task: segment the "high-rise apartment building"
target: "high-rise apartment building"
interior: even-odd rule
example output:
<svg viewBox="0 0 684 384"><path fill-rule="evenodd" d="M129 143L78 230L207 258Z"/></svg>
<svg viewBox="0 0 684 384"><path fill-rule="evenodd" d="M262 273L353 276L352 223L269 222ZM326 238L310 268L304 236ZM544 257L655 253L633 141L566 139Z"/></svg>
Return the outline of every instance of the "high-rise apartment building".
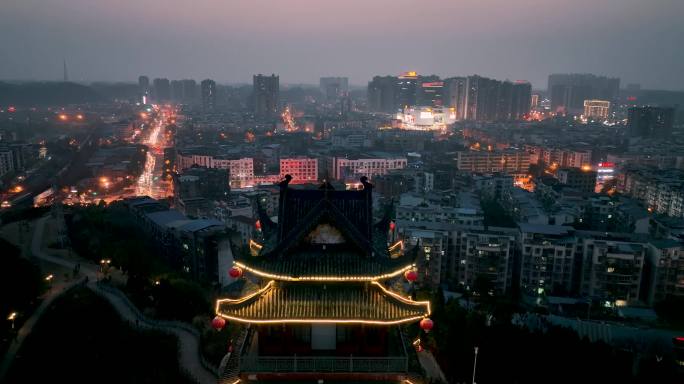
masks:
<svg viewBox="0 0 684 384"><path fill-rule="evenodd" d="M150 84L149 77L142 75L144 76L139 76L138 81L139 91L141 95L145 96L149 96L150 94Z"/></svg>
<svg viewBox="0 0 684 384"><path fill-rule="evenodd" d="M211 112L215 111L216 105L216 84L212 79L206 79L201 82L201 91L202 107L204 112Z"/></svg>
<svg viewBox="0 0 684 384"><path fill-rule="evenodd" d="M463 77L453 77L444 80L444 103L446 107L455 108L456 120L464 120L465 111L467 88L467 78Z"/></svg>
<svg viewBox="0 0 684 384"><path fill-rule="evenodd" d="M429 79L434 81L421 81L418 90L418 105L423 106L440 107L444 105L444 82L437 79Z"/></svg>
<svg viewBox="0 0 684 384"><path fill-rule="evenodd" d="M620 79L590 74L551 74L548 79L548 92L550 96L552 110L564 113L577 114L583 113L584 108L584 101L596 99L616 102L618 98L619 94Z"/></svg>
<svg viewBox="0 0 684 384"><path fill-rule="evenodd" d="M158 102L165 102L171 100L171 94L170 83L168 79L164 78L155 78L153 81L153 95L154 99Z"/></svg>
<svg viewBox="0 0 684 384"><path fill-rule="evenodd" d="M397 78L396 95L397 96L396 105L399 109L409 106L414 106L417 102L417 92L420 80L419 77L415 71L409 71L403 73Z"/></svg>
<svg viewBox="0 0 684 384"><path fill-rule="evenodd" d="M467 77L464 112L464 119L471 120L516 120L521 119L528 115L531 107L531 83L524 81L513 82L496 80L475 75Z"/></svg>
<svg viewBox="0 0 684 384"><path fill-rule="evenodd" d="M183 100L183 85L181 80L172 80L170 83L171 96L171 100L175 102L182 102Z"/></svg>
<svg viewBox="0 0 684 384"><path fill-rule="evenodd" d="M182 80L183 96L183 103L196 103L198 99L197 90L197 84L195 80L190 79Z"/></svg>
<svg viewBox="0 0 684 384"><path fill-rule="evenodd" d="M367 96L368 102L368 109L372 111L389 113L393 113L397 111L396 101L396 77L390 76L375 76L368 84Z"/></svg>
<svg viewBox="0 0 684 384"><path fill-rule="evenodd" d="M334 101L347 96L349 92L348 85L348 78L344 77L321 77L319 84L321 93L326 101Z"/></svg>
<svg viewBox="0 0 684 384"><path fill-rule="evenodd" d="M253 76L253 87L254 111L257 118L264 119L272 119L276 117L278 113L279 103L279 76L274 75L268 76L259 74Z"/></svg>

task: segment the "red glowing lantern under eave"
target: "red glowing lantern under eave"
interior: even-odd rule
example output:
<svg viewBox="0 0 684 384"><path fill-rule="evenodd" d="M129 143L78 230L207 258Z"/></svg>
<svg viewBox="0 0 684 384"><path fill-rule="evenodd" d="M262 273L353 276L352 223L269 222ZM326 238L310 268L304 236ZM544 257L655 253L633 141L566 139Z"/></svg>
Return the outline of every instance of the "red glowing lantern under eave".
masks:
<svg viewBox="0 0 684 384"><path fill-rule="evenodd" d="M404 273L404 277L410 282L414 282L417 280L418 276L417 272L413 270L408 270Z"/></svg>
<svg viewBox="0 0 684 384"><path fill-rule="evenodd" d="M260 231L261 231L261 227L262 228L260 220L257 220L255 224L255 228Z"/></svg>
<svg viewBox="0 0 684 384"><path fill-rule="evenodd" d="M433 328L434 324L434 323L431 319L427 318L425 318L420 321L420 328L426 332L427 334Z"/></svg>
<svg viewBox="0 0 684 384"><path fill-rule="evenodd" d="M391 221L389 224L389 229L391 232L395 232L394 231L396 227L396 225L394 221Z"/></svg>
<svg viewBox="0 0 684 384"><path fill-rule="evenodd" d="M241 277L243 273L241 268L237 267L232 267L229 271L229 276L233 278L237 278Z"/></svg>
<svg viewBox="0 0 684 384"><path fill-rule="evenodd" d="M216 316L212 321L211 323L212 327L218 331L222 330L225 327L226 321L225 319L219 316Z"/></svg>

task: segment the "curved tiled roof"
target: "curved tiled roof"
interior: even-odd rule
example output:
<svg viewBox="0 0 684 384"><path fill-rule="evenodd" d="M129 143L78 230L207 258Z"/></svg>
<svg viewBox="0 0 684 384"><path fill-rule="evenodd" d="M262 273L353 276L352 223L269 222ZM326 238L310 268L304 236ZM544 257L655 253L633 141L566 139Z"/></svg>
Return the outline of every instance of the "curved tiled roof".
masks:
<svg viewBox="0 0 684 384"><path fill-rule="evenodd" d="M252 272L277 280L314 280L317 276L324 280L380 280L396 276L412 266L414 262L414 256L410 251L396 259L392 259L385 255L373 257L360 256L357 252L346 250L311 250L309 251L299 251L281 258L261 257L244 257L236 258L238 266Z"/></svg>
<svg viewBox="0 0 684 384"><path fill-rule="evenodd" d="M271 281L265 288L241 299L226 299L218 301L216 311L220 315L231 320L260 323L306 323L319 322L342 323L365 323L388 324L415 321L430 314L429 303L412 301L388 291L378 283L315 284L307 283L278 283Z"/></svg>

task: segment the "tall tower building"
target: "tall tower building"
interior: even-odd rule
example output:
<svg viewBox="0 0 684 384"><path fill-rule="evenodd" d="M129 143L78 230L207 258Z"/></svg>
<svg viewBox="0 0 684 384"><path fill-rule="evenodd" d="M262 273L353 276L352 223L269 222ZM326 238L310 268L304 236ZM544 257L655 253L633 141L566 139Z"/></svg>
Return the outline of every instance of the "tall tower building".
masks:
<svg viewBox="0 0 684 384"><path fill-rule="evenodd" d="M495 118L497 111L499 87L500 82L484 77L475 75L467 77L467 86L465 112L464 118L468 120L492 120Z"/></svg>
<svg viewBox="0 0 684 384"><path fill-rule="evenodd" d="M63 63L63 81L68 83L69 79L67 67L66 61L64 58Z"/></svg>
<svg viewBox="0 0 684 384"><path fill-rule="evenodd" d="M210 79L206 79L201 82L201 91L202 107L204 112L212 112L215 110L216 102L216 83Z"/></svg>
<svg viewBox="0 0 684 384"><path fill-rule="evenodd" d="M550 96L552 110L565 113L576 114L583 113L584 107L584 100L596 99L609 101L614 103L618 100L619 94L620 79L590 74L551 74L548 80L548 92Z"/></svg>
<svg viewBox="0 0 684 384"><path fill-rule="evenodd" d="M444 105L444 82L435 76L420 78L417 94L417 105L424 106L440 107Z"/></svg>
<svg viewBox="0 0 684 384"><path fill-rule="evenodd" d="M183 103L196 103L198 100L197 84L195 80L190 79L182 80L183 94Z"/></svg>
<svg viewBox="0 0 684 384"><path fill-rule="evenodd" d="M175 102L182 102L183 98L183 88L182 81L180 80L173 80L170 82L171 94L171 99Z"/></svg>
<svg viewBox="0 0 684 384"><path fill-rule="evenodd" d="M170 84L169 80L165 78L155 78L153 81L153 93L154 99L158 102L162 102L169 101L171 97Z"/></svg>
<svg viewBox="0 0 684 384"><path fill-rule="evenodd" d="M348 94L348 78L344 77L321 77L319 84L320 90L324 97L325 101L334 101L342 97L346 97Z"/></svg>
<svg viewBox="0 0 684 384"><path fill-rule="evenodd" d="M142 100L143 104L145 104L149 102L150 94L151 94L149 77L142 75L138 77L139 94Z"/></svg>
<svg viewBox="0 0 684 384"><path fill-rule="evenodd" d="M150 83L150 82L148 77L143 75L144 76L139 76L138 80L139 90L144 94L149 93Z"/></svg>
<svg viewBox="0 0 684 384"><path fill-rule="evenodd" d="M278 113L279 103L279 77L273 74L270 76L259 74L253 76L253 87L254 111L257 118L264 119L272 119L276 117Z"/></svg>
<svg viewBox="0 0 684 384"><path fill-rule="evenodd" d="M456 116L456 120L464 120L467 84L467 78L463 77L454 77L452 78L445 79L444 86L444 105L450 108L455 108Z"/></svg>
<svg viewBox="0 0 684 384"><path fill-rule="evenodd" d="M368 100L368 108L370 111L392 113L397 112L395 87L397 82L397 78L393 76L375 76L368 84L367 94Z"/></svg>
<svg viewBox="0 0 684 384"><path fill-rule="evenodd" d="M512 87L511 113L508 119L515 120L525 119L530 113L532 102L532 84L526 81L516 81Z"/></svg>
<svg viewBox="0 0 684 384"><path fill-rule="evenodd" d="M419 78L415 71L409 71L401 74L397 79L397 108L403 108L407 106L412 106L416 105L417 100L416 100Z"/></svg>

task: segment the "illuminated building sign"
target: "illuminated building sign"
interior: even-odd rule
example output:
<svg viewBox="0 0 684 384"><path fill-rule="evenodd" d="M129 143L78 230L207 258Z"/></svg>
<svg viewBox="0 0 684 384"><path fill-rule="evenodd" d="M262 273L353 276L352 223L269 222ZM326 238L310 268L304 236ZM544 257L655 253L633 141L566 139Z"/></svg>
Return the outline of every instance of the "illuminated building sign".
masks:
<svg viewBox="0 0 684 384"><path fill-rule="evenodd" d="M444 82L440 82L432 82L422 83L422 87L425 88L439 87L443 87L444 86Z"/></svg>

